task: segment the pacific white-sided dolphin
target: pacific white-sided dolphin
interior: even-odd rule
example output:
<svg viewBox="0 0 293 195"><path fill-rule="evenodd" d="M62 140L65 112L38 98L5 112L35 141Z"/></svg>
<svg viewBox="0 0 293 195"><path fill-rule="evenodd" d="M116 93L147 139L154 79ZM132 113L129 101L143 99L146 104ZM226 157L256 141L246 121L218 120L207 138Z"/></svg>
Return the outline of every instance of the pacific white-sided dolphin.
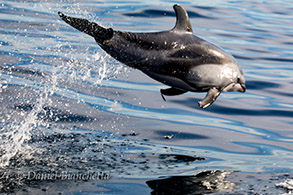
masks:
<svg viewBox="0 0 293 195"><path fill-rule="evenodd" d="M236 61L232 56L216 46L196 36L194 36L187 12L182 6L175 4L173 7L176 13L176 24L174 28L168 31L149 33L137 33L117 31L110 28L105 28L93 22L87 21L89 20L70 17L58 12L59 16L67 23L79 30L89 35L94 37L99 46L117 60L129 66L140 70L152 78L171 87L167 89L161 89L161 95L165 101L164 95L169 96L184 94L188 91L195 92L208 92L203 100L198 102L200 108L205 108L211 105L222 92L233 91L245 92L245 80L242 72Z"/></svg>

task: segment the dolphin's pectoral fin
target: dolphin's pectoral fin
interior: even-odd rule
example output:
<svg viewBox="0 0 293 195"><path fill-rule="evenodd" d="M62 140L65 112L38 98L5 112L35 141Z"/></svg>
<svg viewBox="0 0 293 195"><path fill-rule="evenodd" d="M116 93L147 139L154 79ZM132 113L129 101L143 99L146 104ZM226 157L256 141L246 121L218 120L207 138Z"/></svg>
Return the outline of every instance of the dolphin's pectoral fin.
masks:
<svg viewBox="0 0 293 195"><path fill-rule="evenodd" d="M208 92L204 99L203 100L198 102L199 106L202 108L206 108L212 104L220 94L221 92L221 91L214 87L215 88L211 88Z"/></svg>
<svg viewBox="0 0 293 195"><path fill-rule="evenodd" d="M58 12L58 15L67 23L78 30L87 34L94 37L95 38L97 42L102 42L102 41L111 39L113 37L113 33L114 33L112 28L105 28L93 22L91 22L85 19L70 17L60 12Z"/></svg>
<svg viewBox="0 0 293 195"><path fill-rule="evenodd" d="M162 89L160 90L161 94L162 97L164 101L166 101L164 97L164 95L168 96L172 96L179 95L186 93L187 91L174 88L169 88L167 89Z"/></svg>

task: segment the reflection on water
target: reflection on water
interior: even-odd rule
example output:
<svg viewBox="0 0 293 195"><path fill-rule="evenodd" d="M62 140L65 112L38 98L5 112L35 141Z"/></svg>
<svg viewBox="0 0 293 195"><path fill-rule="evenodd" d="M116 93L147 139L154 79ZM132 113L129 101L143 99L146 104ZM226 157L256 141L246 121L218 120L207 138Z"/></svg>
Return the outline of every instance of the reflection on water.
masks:
<svg viewBox="0 0 293 195"><path fill-rule="evenodd" d="M220 192L223 193L228 192L232 192L236 184L230 181L223 180L234 171L206 171L197 174L193 176L175 176L168 178L164 179L147 181L148 186L153 189L152 194L204 194L216 192Z"/></svg>
<svg viewBox="0 0 293 195"><path fill-rule="evenodd" d="M247 80L247 92L243 94L234 93L222 94L220 99L211 107L205 110L198 109L196 103L205 94L189 93L176 97L170 97L166 102L162 101L159 90L166 87L150 79L138 71L125 67L108 56L102 51L92 38L69 27L59 19L57 12L61 11L70 15L89 19L120 30L140 32L160 31L172 28L175 22L175 16L172 8L173 3L158 1L147 2L139 1L106 1L77 1L73 2L63 1L19 2L7 0L0 4L0 130L0 191L14 192L20 189L33 193L48 186L59 192L72 190L63 188L69 183L74 192L87 191L92 188L93 192L125 193L129 191L129 186L141 191L152 188L152 193L177 189L171 187L169 183L177 183L181 190L195 190L186 184L195 182L200 190L207 190L208 183L213 190L204 193L212 192L220 184L233 186L234 191L256 192L259 179L263 181L262 193L281 192L291 192L287 184L277 189L275 184L292 180L292 153L293 149L292 120L293 112L292 95L292 33L291 2L274 0L269 3L260 1L218 1L188 2L182 3L189 13L195 34L224 48L235 56L242 68ZM26 176L32 170L47 173L66 171L72 173L92 171L109 173L111 177L109 181L47 181L29 180ZM220 170L229 170L240 171L229 176L227 180L217 183L213 181L225 172ZM240 183L235 174L242 178ZM208 178L209 182L202 185Z"/></svg>

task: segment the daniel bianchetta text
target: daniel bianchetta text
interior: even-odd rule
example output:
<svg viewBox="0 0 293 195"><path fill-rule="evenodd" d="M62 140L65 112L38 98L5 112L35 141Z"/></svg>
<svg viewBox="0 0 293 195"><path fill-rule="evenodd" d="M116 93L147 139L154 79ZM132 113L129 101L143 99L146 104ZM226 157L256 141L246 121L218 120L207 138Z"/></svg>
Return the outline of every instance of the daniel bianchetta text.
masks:
<svg viewBox="0 0 293 195"><path fill-rule="evenodd" d="M51 180L51 181L56 180L85 180L83 181L92 180L107 180L111 179L109 173L101 172L69 172L65 171L57 172L44 172L34 171L30 171L26 173L21 173L13 174L8 172L0 174L0 178L5 179L3 178L17 177L29 180L38 180L42 181Z"/></svg>

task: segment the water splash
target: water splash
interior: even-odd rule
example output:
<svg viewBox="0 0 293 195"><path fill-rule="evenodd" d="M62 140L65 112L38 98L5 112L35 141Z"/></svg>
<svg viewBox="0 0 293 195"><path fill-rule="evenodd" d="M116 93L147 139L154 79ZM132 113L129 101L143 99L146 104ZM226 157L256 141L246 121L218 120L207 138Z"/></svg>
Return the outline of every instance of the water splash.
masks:
<svg viewBox="0 0 293 195"><path fill-rule="evenodd" d="M9 165L11 159L17 155L21 154L25 156L26 159L30 158L30 153L35 149L26 143L31 137L33 131L37 129L40 125L47 125L43 121L39 116L39 113L43 112L43 106L53 104L49 96L53 94L57 84L57 75L53 72L50 78L42 83L37 84L35 85L39 85L38 97L33 105L32 110L29 112L21 111L20 115L22 120L16 123L5 121L9 124L2 127L0 133L1 131L1 137L0 144L1 142L0 150L1 154L0 161L0 169L8 165ZM15 76L11 75L11 77L13 80Z"/></svg>
<svg viewBox="0 0 293 195"><path fill-rule="evenodd" d="M288 194L293 194L293 179L288 179L284 181L276 184L275 183L276 187L282 188L286 190Z"/></svg>
<svg viewBox="0 0 293 195"><path fill-rule="evenodd" d="M22 161L30 159L31 153L41 150L30 145L28 143L33 134L39 134L38 130L41 126L45 127L50 125L48 121L44 120L47 111L46 108L53 106L54 103L52 99L60 83L65 81L67 83L80 82L84 82L96 85L101 84L104 79L118 74L121 69L121 65L114 68L109 68L110 57L107 55L97 53L97 54L87 57L85 61L79 61L74 58L76 57L71 56L70 60L65 62L60 66L55 66L50 70L50 74L48 74L41 80L37 80L30 75L26 75L28 80L33 80L32 86L37 98L29 105L31 109L27 110L23 109L14 110L21 117L14 121L8 119L2 121L4 125L0 129L0 133L1 137L0 142L1 143L0 150L1 157L0 158L0 168L3 168L9 165L10 161L15 157L21 155ZM17 79L19 75L12 71L4 74L9 75L6 80L1 80L1 92L10 87L6 83L13 83L12 81ZM27 83L22 83L24 89L28 87ZM24 96L30 96L29 92L24 92Z"/></svg>
<svg viewBox="0 0 293 195"><path fill-rule="evenodd" d="M81 61L72 56L72 58L58 69L61 71L59 74L63 74L63 76L67 76L65 80L70 83L75 82L79 82L88 83L93 85L97 85L101 84L104 79L107 79L118 74L122 69L122 65L118 66L120 65L115 66L115 70L109 65L112 64L112 60L110 56L107 54L103 55L105 54L96 53L95 55L89 56L83 61ZM62 78L61 76L60 79Z"/></svg>

